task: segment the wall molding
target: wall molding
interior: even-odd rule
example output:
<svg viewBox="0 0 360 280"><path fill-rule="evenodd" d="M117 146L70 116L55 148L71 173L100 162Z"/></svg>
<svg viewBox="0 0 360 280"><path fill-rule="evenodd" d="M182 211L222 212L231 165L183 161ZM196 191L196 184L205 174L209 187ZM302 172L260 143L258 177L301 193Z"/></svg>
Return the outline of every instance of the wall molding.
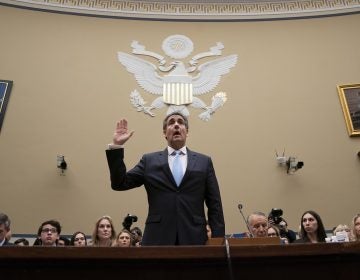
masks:
<svg viewBox="0 0 360 280"><path fill-rule="evenodd" d="M215 1L192 1L190 4L180 0L176 1L166 1L162 0L154 1L139 1L135 0L131 1L111 0L0 0L0 4L5 4L13 6L50 11L107 17L114 17L134 19L165 20L210 21L262 20L273 19L296 18L326 16L355 13L360 13L360 0L315 0L317 1L304 0L292 1L294 0L260 1L241 0Z"/></svg>

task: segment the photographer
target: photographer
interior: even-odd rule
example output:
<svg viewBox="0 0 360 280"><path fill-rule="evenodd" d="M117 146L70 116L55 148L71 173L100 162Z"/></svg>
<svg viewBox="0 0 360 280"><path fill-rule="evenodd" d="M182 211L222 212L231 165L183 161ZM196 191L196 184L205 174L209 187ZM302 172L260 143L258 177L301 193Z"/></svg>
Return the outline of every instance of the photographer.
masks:
<svg viewBox="0 0 360 280"><path fill-rule="evenodd" d="M125 230L131 233L131 238L132 246L137 246L137 247L141 246L142 234L142 232L140 228L136 227L131 228L132 224L138 220L137 216L129 214L124 218L124 219L122 224L124 229Z"/></svg>
<svg viewBox="0 0 360 280"><path fill-rule="evenodd" d="M134 238L134 246L138 246L137 247L141 246L142 236L142 232L140 228L139 227L135 227L130 230L132 231L130 231Z"/></svg>
<svg viewBox="0 0 360 280"><path fill-rule="evenodd" d="M270 213L268 217L269 224L274 225L278 227L280 233L280 237L283 239L287 239L288 243L293 243L296 239L296 233L293 231L287 228L288 225L285 219L282 217L283 213L282 209L273 208Z"/></svg>
<svg viewBox="0 0 360 280"><path fill-rule="evenodd" d="M134 215L128 214L124 219L122 224L123 228L130 232L130 229L133 223L138 221L138 217Z"/></svg>

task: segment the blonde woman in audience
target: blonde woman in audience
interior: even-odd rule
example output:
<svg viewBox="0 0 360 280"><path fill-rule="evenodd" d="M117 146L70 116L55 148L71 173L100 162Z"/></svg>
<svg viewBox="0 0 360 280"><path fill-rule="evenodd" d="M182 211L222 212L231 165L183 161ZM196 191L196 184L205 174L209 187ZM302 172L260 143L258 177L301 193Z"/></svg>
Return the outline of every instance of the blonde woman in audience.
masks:
<svg viewBox="0 0 360 280"><path fill-rule="evenodd" d="M123 229L118 235L116 239L116 243L115 246L120 247L130 247L133 245L134 241L132 234L127 230L125 229Z"/></svg>
<svg viewBox="0 0 360 280"><path fill-rule="evenodd" d="M358 214L353 218L352 223L351 240L352 241L360 241L360 214Z"/></svg>
<svg viewBox="0 0 360 280"><path fill-rule="evenodd" d="M101 247L110 247L114 245L116 237L116 233L114 227L113 222L110 216L103 216L96 222L94 230L92 236L92 246Z"/></svg>
<svg viewBox="0 0 360 280"><path fill-rule="evenodd" d="M346 239L343 241L347 241L351 240L351 232L350 228L347 225L343 224L339 224L333 231L333 236L336 236L342 233L344 234L340 235L344 237L340 239Z"/></svg>

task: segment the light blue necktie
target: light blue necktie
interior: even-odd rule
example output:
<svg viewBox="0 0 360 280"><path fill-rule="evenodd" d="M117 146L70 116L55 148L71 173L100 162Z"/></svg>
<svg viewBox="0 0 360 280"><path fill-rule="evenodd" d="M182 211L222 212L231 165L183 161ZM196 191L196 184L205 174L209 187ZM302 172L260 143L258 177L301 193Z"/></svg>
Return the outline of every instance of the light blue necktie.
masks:
<svg viewBox="0 0 360 280"><path fill-rule="evenodd" d="M178 186L179 186L183 177L183 168L181 163L181 159L180 159L182 152L180 151L175 151L171 154L174 156L173 166L172 170L173 176L177 185Z"/></svg>

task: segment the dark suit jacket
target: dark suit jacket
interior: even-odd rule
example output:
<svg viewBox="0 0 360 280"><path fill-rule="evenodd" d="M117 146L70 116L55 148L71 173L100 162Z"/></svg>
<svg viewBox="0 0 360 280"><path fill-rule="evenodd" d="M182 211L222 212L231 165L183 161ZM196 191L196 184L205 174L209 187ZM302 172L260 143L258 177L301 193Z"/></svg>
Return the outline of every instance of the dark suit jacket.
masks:
<svg viewBox="0 0 360 280"><path fill-rule="evenodd" d="M3 247L8 246L13 246L15 245L7 240L5 240L4 244L1 246L5 246Z"/></svg>
<svg viewBox="0 0 360 280"><path fill-rule="evenodd" d="M207 239L206 228L206 218L204 208L204 201L208 210L208 221L212 231L213 237L225 237L225 225L219 188L211 158L207 156L187 150L188 160L187 168L180 186L177 187L168 164L168 153L167 149L157 152L144 155L140 161L134 168L127 172L124 162L124 149L106 150L110 173L112 189L121 191L126 190L144 185L147 192L149 209L142 241L142 245L204 245Z"/></svg>

